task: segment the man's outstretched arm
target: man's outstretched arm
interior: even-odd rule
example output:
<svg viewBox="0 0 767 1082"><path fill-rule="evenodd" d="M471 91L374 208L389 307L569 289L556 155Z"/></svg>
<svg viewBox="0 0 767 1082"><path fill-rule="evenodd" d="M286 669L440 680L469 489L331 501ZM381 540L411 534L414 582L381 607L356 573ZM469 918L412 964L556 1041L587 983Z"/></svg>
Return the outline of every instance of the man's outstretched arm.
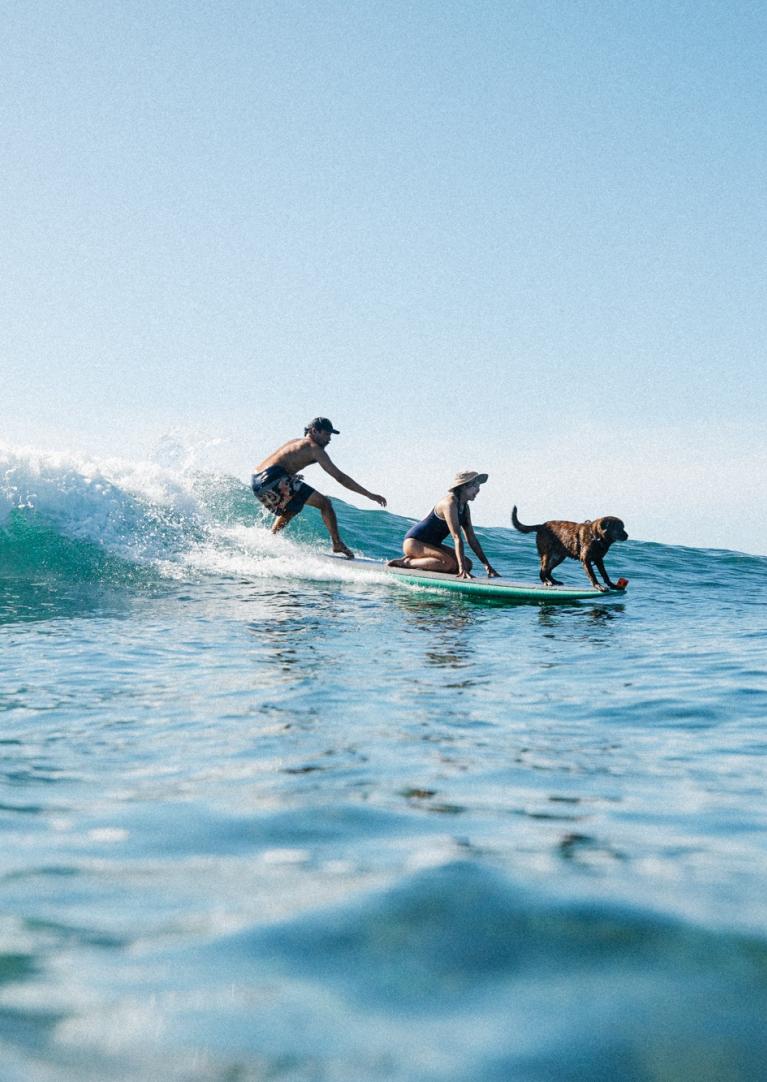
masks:
<svg viewBox="0 0 767 1082"><path fill-rule="evenodd" d="M387 502L384 496L370 492L337 467L335 465L324 450L320 450L315 459L326 472L345 488L368 498L385 508Z"/></svg>

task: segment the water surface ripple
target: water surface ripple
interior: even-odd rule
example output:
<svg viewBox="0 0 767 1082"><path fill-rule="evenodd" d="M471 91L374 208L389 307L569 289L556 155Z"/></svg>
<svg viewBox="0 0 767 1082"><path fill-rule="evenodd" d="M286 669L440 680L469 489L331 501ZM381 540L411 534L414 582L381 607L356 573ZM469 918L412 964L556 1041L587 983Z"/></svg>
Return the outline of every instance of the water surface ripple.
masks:
<svg viewBox="0 0 767 1082"><path fill-rule="evenodd" d="M136 481L103 486L105 508L85 483L46 481L60 498L9 510L0 532L0 1044L3 1080L113 1079L458 1082L525 1080L751 1080L765 1077L767 981L765 558L630 542L611 551L607 566L632 580L628 594L606 604L504 606L430 594L322 563L322 528L310 512L287 538L271 539L243 491L196 478L149 500ZM357 550L378 558L396 551L402 520L341 507L342 526ZM494 563L514 578L534 578L534 546L509 530L480 532ZM573 563L562 576L577 584L583 572ZM82 533L84 507L97 533Z"/></svg>

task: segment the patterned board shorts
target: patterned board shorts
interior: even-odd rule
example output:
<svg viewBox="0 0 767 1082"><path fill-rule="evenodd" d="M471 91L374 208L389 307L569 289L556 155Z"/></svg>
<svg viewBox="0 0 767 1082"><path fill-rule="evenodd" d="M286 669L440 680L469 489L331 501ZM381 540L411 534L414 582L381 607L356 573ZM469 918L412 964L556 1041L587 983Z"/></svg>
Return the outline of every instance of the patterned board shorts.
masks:
<svg viewBox="0 0 767 1082"><path fill-rule="evenodd" d="M252 488L255 496L273 515L288 513L294 514L300 511L309 497L315 490L305 483L300 475L290 475L281 466L271 466L252 477Z"/></svg>

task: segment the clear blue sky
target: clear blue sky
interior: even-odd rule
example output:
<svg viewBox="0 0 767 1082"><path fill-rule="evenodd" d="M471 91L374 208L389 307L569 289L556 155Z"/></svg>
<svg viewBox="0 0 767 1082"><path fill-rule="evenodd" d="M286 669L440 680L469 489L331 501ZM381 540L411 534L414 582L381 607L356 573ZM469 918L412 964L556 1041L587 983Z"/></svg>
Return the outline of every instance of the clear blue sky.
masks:
<svg viewBox="0 0 767 1082"><path fill-rule="evenodd" d="M485 469L492 477L475 505L475 522L506 525L513 501L525 520L622 514L632 537L767 553L766 321L767 7L753 2L378 2L82 2L2 3L1 86L0 316L5 438L10 443L135 457L172 428L222 441L214 464L245 479L254 463L321 412L343 431L330 448L337 463L404 515L424 515L458 467ZM316 469L307 479L332 496L345 492Z"/></svg>

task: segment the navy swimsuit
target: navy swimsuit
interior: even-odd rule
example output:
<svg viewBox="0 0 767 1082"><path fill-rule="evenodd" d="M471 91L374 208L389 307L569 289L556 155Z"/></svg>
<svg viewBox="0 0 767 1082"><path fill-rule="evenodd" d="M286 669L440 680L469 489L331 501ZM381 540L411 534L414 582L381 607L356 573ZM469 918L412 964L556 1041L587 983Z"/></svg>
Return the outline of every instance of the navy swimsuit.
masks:
<svg viewBox="0 0 767 1082"><path fill-rule="evenodd" d="M416 524L406 533L405 538L413 538L425 544L436 547L440 546L450 533L449 527L446 521L441 519L433 509L427 517ZM465 513L465 507L460 516L461 525L464 525Z"/></svg>

